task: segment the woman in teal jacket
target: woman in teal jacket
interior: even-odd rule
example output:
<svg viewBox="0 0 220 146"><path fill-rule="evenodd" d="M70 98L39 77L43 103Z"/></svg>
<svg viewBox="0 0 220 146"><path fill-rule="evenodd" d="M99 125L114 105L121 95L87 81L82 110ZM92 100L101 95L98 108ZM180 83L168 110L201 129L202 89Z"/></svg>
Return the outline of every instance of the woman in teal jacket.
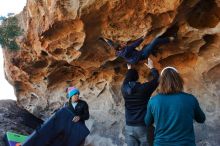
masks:
<svg viewBox="0 0 220 146"><path fill-rule="evenodd" d="M193 120L199 123L204 123L205 119L205 114L201 109L197 100L193 95L183 92L183 80L176 69L172 67L167 67L162 70L159 85L159 94L151 98L149 101L145 118L145 123L148 127L154 123L155 124L154 141L154 146L195 146L195 138L193 124Z"/></svg>

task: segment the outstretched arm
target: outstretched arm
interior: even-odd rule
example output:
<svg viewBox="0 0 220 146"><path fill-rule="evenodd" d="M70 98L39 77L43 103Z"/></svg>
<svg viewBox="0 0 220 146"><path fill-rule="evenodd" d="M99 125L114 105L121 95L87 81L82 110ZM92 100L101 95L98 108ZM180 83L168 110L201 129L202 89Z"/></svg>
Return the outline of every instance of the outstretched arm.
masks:
<svg viewBox="0 0 220 146"><path fill-rule="evenodd" d="M145 64L151 71L153 78L152 82L153 81L156 80L158 82L159 77L159 73L157 69L155 68L154 67L153 62L149 57L148 59L148 63L145 63Z"/></svg>
<svg viewBox="0 0 220 146"><path fill-rule="evenodd" d="M125 76L125 78L123 82L123 84L125 84L129 82L130 80L129 81L129 76L131 69L131 64L127 64L127 66L128 70Z"/></svg>
<svg viewBox="0 0 220 146"><path fill-rule="evenodd" d="M150 94L152 94L156 89L159 83L159 73L157 69L155 68L154 67L153 62L149 57L148 59L148 63L145 63L145 64L151 71L151 75L152 73L153 79L151 81L144 83L144 87L143 85L144 90L145 90Z"/></svg>
<svg viewBox="0 0 220 146"><path fill-rule="evenodd" d="M133 49L137 47L144 41L144 37L142 36L143 37L139 38L129 45L126 47L130 48L134 48Z"/></svg>

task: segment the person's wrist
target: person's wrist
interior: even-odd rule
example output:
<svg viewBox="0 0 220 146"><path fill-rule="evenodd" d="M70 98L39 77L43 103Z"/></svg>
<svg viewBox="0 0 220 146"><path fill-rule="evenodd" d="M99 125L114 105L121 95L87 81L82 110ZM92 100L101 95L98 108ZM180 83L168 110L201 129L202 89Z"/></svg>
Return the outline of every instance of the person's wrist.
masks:
<svg viewBox="0 0 220 146"><path fill-rule="evenodd" d="M131 65L129 64L127 64L127 68L130 69L131 69Z"/></svg>

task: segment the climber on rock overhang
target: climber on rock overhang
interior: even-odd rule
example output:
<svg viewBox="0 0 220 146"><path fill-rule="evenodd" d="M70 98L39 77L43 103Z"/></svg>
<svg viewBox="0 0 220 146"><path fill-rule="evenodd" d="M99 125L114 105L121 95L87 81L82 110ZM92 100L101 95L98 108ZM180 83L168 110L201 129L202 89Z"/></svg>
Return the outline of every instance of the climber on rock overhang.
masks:
<svg viewBox="0 0 220 146"><path fill-rule="evenodd" d="M143 36L134 41L130 44L123 42L119 44L120 43L116 43L111 40L107 38L102 37L98 38L103 41L109 45L110 47L116 51L116 55L117 57L121 57L125 59L127 63L132 64L137 64L139 61L147 59L150 55L151 54L155 56L157 56L157 46L160 45L166 44L174 40L175 38L172 36L168 37L166 36L162 37L158 37L156 38L151 42L143 47L141 51L136 50L135 48L139 46L145 39L147 35L147 34Z"/></svg>
<svg viewBox="0 0 220 146"><path fill-rule="evenodd" d="M79 98L79 93L80 93L78 89L74 87L69 87L67 91L67 99L69 100L65 106L57 111L54 115L41 125L41 127L37 128L22 145L23 146L82 146L84 143L85 139L88 135L90 133L88 129L85 124L85 120L89 120L89 111L87 103Z"/></svg>

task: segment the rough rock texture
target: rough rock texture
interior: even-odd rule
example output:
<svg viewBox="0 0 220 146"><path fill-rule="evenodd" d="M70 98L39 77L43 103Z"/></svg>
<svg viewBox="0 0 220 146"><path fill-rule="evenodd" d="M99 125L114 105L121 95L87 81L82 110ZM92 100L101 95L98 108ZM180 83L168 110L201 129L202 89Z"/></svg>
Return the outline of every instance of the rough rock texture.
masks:
<svg viewBox="0 0 220 146"><path fill-rule="evenodd" d="M24 123L24 118L28 116L27 115L31 114L29 113L23 109L19 108L15 101L11 100L1 100L0 103L0 126L0 146L4 146L5 144L2 140L6 131L14 132L20 134L25 135L29 135L34 129L31 128L26 126Z"/></svg>
<svg viewBox="0 0 220 146"><path fill-rule="evenodd" d="M203 146L213 146L220 145L220 122L220 80L219 76L220 70L220 4L219 0L99 0L28 0L26 6L23 11L19 16L20 24L24 31L24 35L18 38L17 41L21 47L21 51L13 52L4 51L5 61L5 69L7 80L14 86L19 104L33 113L38 116L48 116L55 109L61 106L65 100L65 88L70 85L77 86L81 91L81 96L89 103L91 114L91 119L89 123L91 127L91 133L86 142L97 146L110 145L124 145L124 110L123 99L120 92L120 85L126 71L125 61L115 58L115 52L97 40L99 36L104 36L112 39L116 41L127 41L135 39L148 32L152 32L143 44L145 44L152 40L155 36L165 31L172 26L177 28L178 40L168 45L164 46L157 58L153 58L157 68L161 70L165 66L170 65L175 66L181 73L185 81L185 90L197 96L199 101L207 116L207 122L203 125L196 125L196 130L197 144ZM143 62L136 66L141 75L142 82L149 71L144 67Z"/></svg>

